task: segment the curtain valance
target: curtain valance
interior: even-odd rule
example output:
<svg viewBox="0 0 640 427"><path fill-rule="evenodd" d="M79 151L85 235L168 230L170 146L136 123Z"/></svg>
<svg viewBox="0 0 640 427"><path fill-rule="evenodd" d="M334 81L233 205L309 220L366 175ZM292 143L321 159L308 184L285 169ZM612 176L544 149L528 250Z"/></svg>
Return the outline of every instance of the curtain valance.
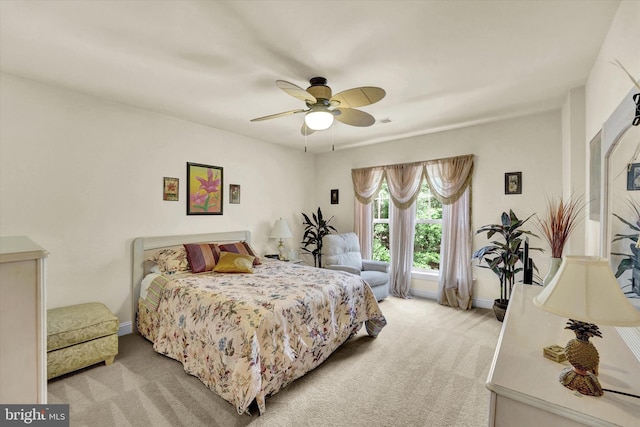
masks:
<svg viewBox="0 0 640 427"><path fill-rule="evenodd" d="M384 175L384 168L376 167L371 168L355 169L352 170L352 178L356 199L363 204L370 204L380 189Z"/></svg>
<svg viewBox="0 0 640 427"><path fill-rule="evenodd" d="M363 204L369 204L373 201L381 186L383 178L386 178L393 204L400 209L405 209L412 205L419 193L423 177L425 178L434 196L443 204L450 204L456 201L465 191L470 184L473 168L473 155L461 156L420 162L352 169L352 178L356 199Z"/></svg>

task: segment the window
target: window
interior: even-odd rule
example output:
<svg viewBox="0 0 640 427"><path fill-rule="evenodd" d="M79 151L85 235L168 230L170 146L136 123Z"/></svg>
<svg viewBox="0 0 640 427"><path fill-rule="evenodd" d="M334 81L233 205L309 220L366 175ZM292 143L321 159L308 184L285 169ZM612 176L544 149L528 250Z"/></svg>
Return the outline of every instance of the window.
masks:
<svg viewBox="0 0 640 427"><path fill-rule="evenodd" d="M389 209L390 197L386 181L383 181L382 185L378 194L373 202L373 245L372 256L373 260L385 261L390 262L389 219Z"/></svg>
<svg viewBox="0 0 640 427"><path fill-rule="evenodd" d="M426 182L423 181L416 203L416 210L413 267L416 270L430 271L439 270L441 238L442 234L442 205L432 194ZM373 203L373 252L372 259L386 261L390 261L389 240L389 206L391 202L386 182L383 182L380 190Z"/></svg>

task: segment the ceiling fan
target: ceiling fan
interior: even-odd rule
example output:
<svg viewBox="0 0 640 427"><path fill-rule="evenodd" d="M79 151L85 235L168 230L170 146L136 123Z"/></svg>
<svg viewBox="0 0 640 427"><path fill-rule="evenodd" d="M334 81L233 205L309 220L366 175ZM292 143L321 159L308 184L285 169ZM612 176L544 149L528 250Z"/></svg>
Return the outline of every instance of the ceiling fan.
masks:
<svg viewBox="0 0 640 427"><path fill-rule="evenodd" d="M375 122L375 118L366 112L353 108L372 104L382 99L387 94L382 88L366 86L349 89L332 96L332 89L326 85L327 81L325 77L312 77L310 81L310 85L306 90L292 83L282 80L277 80L276 85L286 93L305 102L307 109L297 109L252 119L251 122L266 120L299 113L305 113L305 120L301 129L302 135L309 135L316 131L328 129L333 123L334 118L347 125L363 127L372 126Z"/></svg>

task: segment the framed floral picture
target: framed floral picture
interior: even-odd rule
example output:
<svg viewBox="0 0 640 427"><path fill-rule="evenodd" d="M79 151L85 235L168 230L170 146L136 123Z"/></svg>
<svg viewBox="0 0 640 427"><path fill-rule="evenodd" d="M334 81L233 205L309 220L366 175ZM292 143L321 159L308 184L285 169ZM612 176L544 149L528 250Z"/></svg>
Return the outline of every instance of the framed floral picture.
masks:
<svg viewBox="0 0 640 427"><path fill-rule="evenodd" d="M164 177L163 192L163 200L170 201L179 201L179 179L170 177Z"/></svg>
<svg viewBox="0 0 640 427"><path fill-rule="evenodd" d="M187 163L187 187L188 191L187 206L187 215L223 215L223 168L221 167L195 163Z"/></svg>

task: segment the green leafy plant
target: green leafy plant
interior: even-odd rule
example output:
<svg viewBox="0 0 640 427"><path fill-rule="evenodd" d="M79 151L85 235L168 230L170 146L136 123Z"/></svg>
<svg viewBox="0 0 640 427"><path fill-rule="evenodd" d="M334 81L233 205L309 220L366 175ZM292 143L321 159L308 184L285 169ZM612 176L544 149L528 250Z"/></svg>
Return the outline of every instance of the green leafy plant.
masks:
<svg viewBox="0 0 640 427"><path fill-rule="evenodd" d="M619 215L614 213L612 214L631 229L624 233L618 233L614 235L613 242L629 239L631 242L629 246L631 253L624 253L612 252L611 255L622 256L616 270L615 277L618 278L628 270L632 270L631 284L631 291L625 291L626 295L634 293L640 295L640 279L640 247L638 247L638 240L640 233L640 202L629 197L627 203L630 208L633 217L631 220L627 220Z"/></svg>
<svg viewBox="0 0 640 427"><path fill-rule="evenodd" d="M316 213L313 213L311 218L303 212L302 214L304 219L303 224L305 228L303 236L302 245L304 245L301 249L305 252L311 254L314 259L314 266L322 268L322 262L321 258L322 250L322 243L323 237L337 231L334 227L328 224L334 216L325 221L319 206Z"/></svg>
<svg viewBox="0 0 640 427"><path fill-rule="evenodd" d="M524 253L523 242L523 235L538 236L531 232L520 228L534 215L522 220L518 219L515 213L511 209L509 213L503 212L501 216L501 223L486 225L477 230L475 234L486 233L489 240L498 235L502 240L492 240L489 245L482 247L472 254L472 259L479 259L479 267L491 269L500 279L500 302L504 304L508 303L517 273L523 270ZM542 251L542 249L529 247L529 251L534 250ZM486 265L481 264L484 260ZM533 268L538 271L534 264Z"/></svg>

